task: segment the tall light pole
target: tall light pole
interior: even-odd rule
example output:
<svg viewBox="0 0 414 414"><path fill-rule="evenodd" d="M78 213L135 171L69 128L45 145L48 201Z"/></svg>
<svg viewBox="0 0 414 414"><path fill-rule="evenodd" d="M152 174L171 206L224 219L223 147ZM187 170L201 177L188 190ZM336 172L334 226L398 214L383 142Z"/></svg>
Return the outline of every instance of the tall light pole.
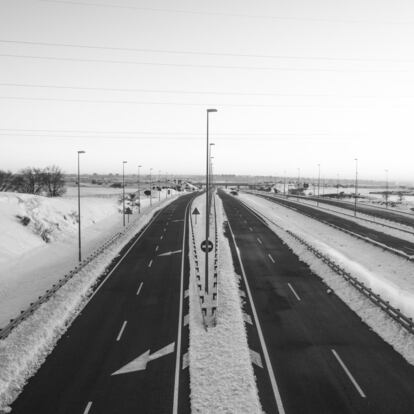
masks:
<svg viewBox="0 0 414 414"><path fill-rule="evenodd" d="M359 159L355 158L355 193L354 210L354 215L356 218L357 207L357 203L358 185L358 160Z"/></svg>
<svg viewBox="0 0 414 414"><path fill-rule="evenodd" d="M320 190L320 164L318 164L318 189L317 202L317 206L319 206Z"/></svg>
<svg viewBox="0 0 414 414"><path fill-rule="evenodd" d="M138 213L142 212L141 211L141 207L140 202L141 202L140 193L140 169L142 166L143 165L138 165Z"/></svg>
<svg viewBox="0 0 414 414"><path fill-rule="evenodd" d="M84 154L86 152L84 151L77 151L78 155L78 161L77 165L78 169L78 180L77 178L78 184L78 259L80 263L81 261L81 216L80 195L80 154Z"/></svg>
<svg viewBox="0 0 414 414"><path fill-rule="evenodd" d="M214 143L210 143L209 146L209 151L210 167L210 171L209 182L211 188L212 186L212 159L215 158L211 156L212 151L212 147L215 145Z"/></svg>
<svg viewBox="0 0 414 414"><path fill-rule="evenodd" d="M210 161L209 157L210 157L209 151L210 147L209 142L209 114L217 112L217 109L207 109L206 142L206 201L205 224L205 292L207 296L209 291L208 280L208 258L209 250L208 252L209 230L209 165Z"/></svg>
<svg viewBox="0 0 414 414"><path fill-rule="evenodd" d="M150 168L150 206L152 206L152 172L153 168Z"/></svg>
<svg viewBox="0 0 414 414"><path fill-rule="evenodd" d="M124 161L122 162L123 168L123 202L123 225L125 228L125 165L127 162L128 161Z"/></svg>
<svg viewBox="0 0 414 414"><path fill-rule="evenodd" d="M389 189L388 174L388 169L385 169L386 175L386 208L388 208Z"/></svg>

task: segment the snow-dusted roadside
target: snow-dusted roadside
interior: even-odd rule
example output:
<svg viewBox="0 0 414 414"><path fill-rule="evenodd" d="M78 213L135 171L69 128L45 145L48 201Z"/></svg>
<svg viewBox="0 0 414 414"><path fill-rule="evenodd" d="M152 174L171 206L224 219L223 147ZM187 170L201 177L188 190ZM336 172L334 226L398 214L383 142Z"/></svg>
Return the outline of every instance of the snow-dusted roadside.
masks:
<svg viewBox="0 0 414 414"><path fill-rule="evenodd" d="M270 202L251 195L247 196L242 195L242 200L248 205L278 224L277 226L268 221L269 226L291 249L302 261L308 264L313 272L323 279L328 286L355 312L360 316L362 320L391 345L410 363L414 365L414 335L409 333L379 308L326 265L297 240L285 231L290 230L328 256L354 276L363 281L383 297L391 297L390 302L409 316L413 315L414 301L414 289L407 286L403 289L397 285L399 276L409 282L414 269L413 264L391 255L329 227L320 228L312 224L313 220L300 215L280 206L276 207L266 204ZM394 274L390 276L391 281L386 278L387 270L395 266L399 261L401 266L394 270ZM382 267L386 267L385 272L380 274ZM370 269L366 267L370 263L374 264Z"/></svg>
<svg viewBox="0 0 414 414"><path fill-rule="evenodd" d="M0 341L0 411L8 412L8 405L12 403L22 390L26 382L38 369L52 350L58 340L86 304L94 286L97 280L132 237L149 222L156 212L177 198L171 197L143 213L135 222L131 224L122 236L108 249L79 272L60 289L56 293L49 301L45 303L31 316L14 329L6 339Z"/></svg>
<svg viewBox="0 0 414 414"><path fill-rule="evenodd" d="M215 196L216 200L219 235L219 256L220 271L218 281L218 288L219 304L216 328L204 329L195 277L195 264L190 253L190 346L189 352L191 395L191 405L193 413L244 413L249 414L262 413L249 352L240 299L238 292L238 281L235 273L229 244L224 234L223 224L226 219L220 197ZM198 218L198 224L194 226L197 245L199 247L204 236L203 229L205 196L199 196L193 202L192 208L197 207L202 214ZM190 251L192 247L190 237Z"/></svg>

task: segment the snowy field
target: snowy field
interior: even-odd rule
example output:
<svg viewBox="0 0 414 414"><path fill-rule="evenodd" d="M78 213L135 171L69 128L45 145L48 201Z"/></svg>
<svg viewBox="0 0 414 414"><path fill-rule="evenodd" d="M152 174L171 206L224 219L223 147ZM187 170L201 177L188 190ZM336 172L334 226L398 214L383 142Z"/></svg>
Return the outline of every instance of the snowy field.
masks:
<svg viewBox="0 0 414 414"><path fill-rule="evenodd" d="M218 279L218 306L217 325L207 330L204 329L196 282L195 267L192 255L192 243L190 238L190 330L190 348L189 352L190 364L191 398L192 413L214 413L221 414L228 413L253 414L262 413L250 357L239 294L239 283L235 273L229 244L227 239L224 235L223 223L226 219L221 200L216 195L216 202L218 217L220 267ZM197 225L193 220L197 247L204 239L205 196L201 195L193 201L192 210L196 207L200 212ZM203 269L202 252L199 247L198 255L200 259L200 269Z"/></svg>
<svg viewBox="0 0 414 414"><path fill-rule="evenodd" d="M53 198L17 193L0 193L0 227L2 231L0 235L0 327L5 326L7 322L41 295L65 274L75 267L78 261L78 246L77 197L70 192L63 197ZM122 228L122 211L120 200L122 190L106 188L82 188L81 211L82 235L82 253L84 258ZM153 206L158 205L159 199L163 202L169 196L164 189L160 194L154 191ZM142 194L141 201L142 213L150 208L150 199ZM137 216L136 206L131 221Z"/></svg>
<svg viewBox="0 0 414 414"><path fill-rule="evenodd" d="M277 226L269 222L269 227L280 237L284 240L298 257L309 265L313 271L325 281L346 304L352 309L373 329L388 342L412 364L414 364L414 338L406 331L355 289L311 253L302 245L285 231L290 230L329 257L348 272L369 287L408 317L414 317L414 264L388 252L364 242L331 227L267 200L250 194L239 194L240 199L248 205L274 222Z"/></svg>

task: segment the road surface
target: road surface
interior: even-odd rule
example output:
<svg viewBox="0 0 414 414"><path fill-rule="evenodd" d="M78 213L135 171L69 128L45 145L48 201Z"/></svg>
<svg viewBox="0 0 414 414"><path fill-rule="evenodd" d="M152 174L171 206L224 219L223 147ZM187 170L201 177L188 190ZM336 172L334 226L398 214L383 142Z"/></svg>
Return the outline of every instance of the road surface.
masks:
<svg viewBox="0 0 414 414"><path fill-rule="evenodd" d="M135 238L122 252L123 257L109 277L100 287L58 343L56 347L24 389L12 406L12 413L72 414L131 413L190 413L188 369L182 369L183 355L188 350L188 327L183 327L183 318L188 309L188 301L184 297L184 290L188 288L188 233L186 229L189 202L193 196L186 195L179 198L163 209L139 238Z"/></svg>

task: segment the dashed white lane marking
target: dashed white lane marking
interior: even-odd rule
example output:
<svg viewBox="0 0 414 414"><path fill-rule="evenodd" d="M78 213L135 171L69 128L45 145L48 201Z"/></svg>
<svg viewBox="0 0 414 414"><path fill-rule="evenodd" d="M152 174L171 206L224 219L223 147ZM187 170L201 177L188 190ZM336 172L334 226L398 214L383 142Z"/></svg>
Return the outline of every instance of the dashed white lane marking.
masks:
<svg viewBox="0 0 414 414"><path fill-rule="evenodd" d="M332 352L339 363L351 381L358 392L362 398L366 398L366 396L355 379L352 375L349 370L344 363L337 353L334 349L331 349Z"/></svg>
<svg viewBox="0 0 414 414"><path fill-rule="evenodd" d="M185 369L189 366L189 354L188 352L184 354L182 360L182 367L183 371Z"/></svg>
<svg viewBox="0 0 414 414"><path fill-rule="evenodd" d="M164 236L162 234L160 237L160 240L162 240Z"/></svg>
<svg viewBox="0 0 414 414"><path fill-rule="evenodd" d="M151 267L153 262L152 258L148 265L148 267Z"/></svg>
<svg viewBox="0 0 414 414"><path fill-rule="evenodd" d="M260 367L261 368L263 368L263 365L260 354L250 349L249 348L250 354L250 355L252 363Z"/></svg>
<svg viewBox="0 0 414 414"><path fill-rule="evenodd" d="M275 261L269 252L268 256L270 260L274 263L275 263Z"/></svg>
<svg viewBox="0 0 414 414"><path fill-rule="evenodd" d="M249 229L250 231L254 231L253 230L250 226Z"/></svg>
<svg viewBox="0 0 414 414"><path fill-rule="evenodd" d="M163 231L166 232L166 228L164 228Z"/></svg>
<svg viewBox="0 0 414 414"><path fill-rule="evenodd" d="M155 251L158 251L159 247L158 244L155 249Z"/></svg>
<svg viewBox="0 0 414 414"><path fill-rule="evenodd" d="M261 244L262 244L262 242L260 238L257 238L258 243Z"/></svg>
<svg viewBox="0 0 414 414"><path fill-rule="evenodd" d="M116 341L119 341L121 338L126 326L127 322L128 321L124 321L122 326L116 339Z"/></svg>
<svg viewBox="0 0 414 414"><path fill-rule="evenodd" d="M143 284L143 282L141 282L137 291L136 295L140 295L139 294L142 288Z"/></svg>
<svg viewBox="0 0 414 414"><path fill-rule="evenodd" d="M92 405L92 401L89 401L84 411L84 414L88 414Z"/></svg>
<svg viewBox="0 0 414 414"><path fill-rule="evenodd" d="M290 283L287 283L290 289L297 299L299 301L301 301L301 299L295 290Z"/></svg>

